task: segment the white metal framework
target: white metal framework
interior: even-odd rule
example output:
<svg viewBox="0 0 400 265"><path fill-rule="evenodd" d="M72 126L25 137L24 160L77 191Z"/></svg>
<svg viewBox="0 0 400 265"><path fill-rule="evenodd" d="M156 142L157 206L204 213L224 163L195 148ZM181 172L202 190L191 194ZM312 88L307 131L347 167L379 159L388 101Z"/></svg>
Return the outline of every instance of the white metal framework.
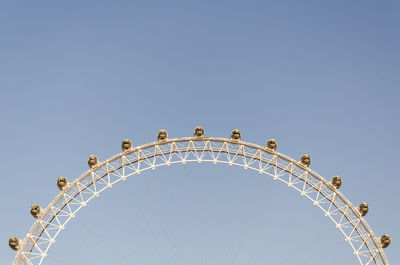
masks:
<svg viewBox="0 0 400 265"><path fill-rule="evenodd" d="M354 251L355 255L361 264L366 265L370 264L389 265L379 240L357 209L333 186L329 182L313 171L299 162L268 148L239 140L211 137L188 137L184 138L168 139L136 147L120 153L96 165L72 182L54 198L38 217L25 238L21 241L21 245L13 262L14 265L27 264L41 264L56 237L83 206L108 188L132 175L139 174L143 171L162 166L169 166L177 163L198 162L204 162L221 163L239 166L257 171L261 174L266 174L296 190L303 196L309 199L325 213L342 233Z"/></svg>

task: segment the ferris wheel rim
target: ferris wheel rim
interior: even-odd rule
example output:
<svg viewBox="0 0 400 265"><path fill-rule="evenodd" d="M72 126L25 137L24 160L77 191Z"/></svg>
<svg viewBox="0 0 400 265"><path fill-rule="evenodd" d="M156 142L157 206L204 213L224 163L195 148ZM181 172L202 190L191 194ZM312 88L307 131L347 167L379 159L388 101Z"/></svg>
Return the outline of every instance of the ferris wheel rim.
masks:
<svg viewBox="0 0 400 265"><path fill-rule="evenodd" d="M369 234L369 236L364 243L370 252L372 257L366 265L372 261L376 264L389 264L383 251L379 244L375 235L365 219L360 215L355 206L338 190L334 187L324 178L317 173L298 161L276 151L253 143L248 142L216 137L180 137L182 138L167 139L163 141L154 142L135 147L115 155L105 160L82 174L69 184L67 189L61 191L49 204L41 215L31 227L27 236L23 239L23 243L21 249L17 253L13 263L18 265L21 258L25 259L22 264L32 264L29 258L30 254L35 247L35 243L33 243L27 257L23 253L24 248L29 244L30 237L33 233L41 224L45 216L52 211L55 204L84 179L113 162L136 152L147 149L179 143L202 142L213 142L233 145L251 148L264 152L284 160L298 168L300 168L320 181L321 185L323 184L327 187L347 205L346 211L341 213L355 229L355 226L345 214L348 209L357 216L359 222ZM42 235L46 231L47 227L60 212L54 213L53 219L45 226L36 242L39 240ZM366 243L370 239L376 249L373 256L370 247ZM350 240L348 241L355 252L361 264L363 264L356 249ZM115 172L128 165L126 164L106 172L110 173ZM187 160L186 162L180 161L170 163L173 164L199 161L197 160ZM177 153L190 152L195 150L176 150ZM222 161L202 160L205 162L226 163ZM376 259L379 254L382 263L377 263ZM44 253L46 255L47 251L53 243L51 241ZM275 166L281 170L286 171L288 169L281 168L277 165L269 164ZM244 167L244 165L235 163L228 164ZM85 189L96 182L100 179L96 179L94 182L85 187ZM61 210L70 203L66 202ZM293 172L289 173L299 179ZM245 156L244 154L236 153L239 156ZM341 227L339 227L342 233L346 236ZM306 198L312 200L306 193ZM54 238L58 235L62 229L60 229ZM152 157L147 157L142 160L150 159ZM40 264L45 256L41 257ZM75 213L75 214L81 209L82 205ZM166 165L165 164L155 166L157 167ZM98 193L100 193L108 188L105 188ZM68 223L71 218L69 218L65 224ZM75 195L81 194L82 190ZM318 205L321 210L325 210ZM330 215L330 219L335 222ZM355 232L359 233L357 228ZM307 180L302 180L306 183ZM142 171L150 169L147 168ZM232 155L233 153L227 152Z"/></svg>

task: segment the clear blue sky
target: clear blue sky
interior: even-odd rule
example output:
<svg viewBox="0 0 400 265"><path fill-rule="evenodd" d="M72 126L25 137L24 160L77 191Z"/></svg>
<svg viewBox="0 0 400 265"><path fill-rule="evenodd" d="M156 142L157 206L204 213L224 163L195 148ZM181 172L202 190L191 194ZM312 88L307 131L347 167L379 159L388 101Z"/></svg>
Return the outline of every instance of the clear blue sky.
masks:
<svg viewBox="0 0 400 265"><path fill-rule="evenodd" d="M7 238L12 235L24 236L33 222L28 210L31 203L37 202L44 206L57 194L55 179L62 174L72 180L87 169L86 160L89 154L96 153L102 160L120 151L120 139L129 137L138 145L153 141L159 128L167 129L171 137L190 136L195 125L202 124L210 136L228 137L233 128L240 128L246 141L262 144L270 137L278 138L280 152L295 158L308 151L312 156L312 168L327 178L339 173L344 179L343 192L355 205L366 199L372 208L366 219L378 235L387 232L393 236L393 242L386 252L391 264L400 264L399 244L400 237L398 204L400 132L400 1L142 1L19 1L3 0L0 4L0 129L1 197L3 204L0 235L0 264L10 264L15 253L7 247ZM321 215L308 201L298 202L299 196L282 185L268 182L269 195L264 206L274 217L265 219L266 233L273 233L275 243L262 251L258 264L358 264L355 259L342 261L340 256L351 255L350 247L346 245L341 249L342 238L337 230L313 243L313 237L333 227L327 220L317 221ZM159 192L166 204L175 205L179 200L167 200L173 182L194 189L216 182L212 175L224 176L212 190L216 195L225 190L251 193L259 185L242 183L238 180L250 173L237 169L189 166L164 169L151 173L160 186ZM212 248L219 235L211 230L186 252L186 265L212 265ZM95 202L78 219L87 223L96 222L103 203L119 204L118 195L129 197L131 190L121 185ZM83 236L85 230L75 221L58 242L70 248L79 245L73 235ZM308 245L318 248L303 250L312 256L318 251L341 250L336 258L331 253L322 254L311 261L297 250L297 254L288 255L300 245ZM111 264L109 255L100 256L96 246L76 249L80 254L96 252L99 257L88 258L90 264ZM242 263L252 255L251 249L262 245L255 236L249 239L235 262ZM228 215L236 213L234 193L230 199L219 204ZM118 208L105 217L124 215L125 225L136 217L127 210ZM190 243L179 228L171 225L181 249ZM103 240L116 244L113 234L103 233ZM96 231L109 231L106 219ZM140 201L145 209L155 206L152 201ZM134 254L125 254L137 264L142 263ZM265 228L256 226L252 234L262 234ZM86 231L88 240L99 247L99 243ZM260 211L247 206L249 216ZM143 251L151 251L151 243L142 245ZM208 176L200 184L195 176ZM296 228L295 236L286 227ZM47 264L63 264L50 259ZM153 265L162 263L154 256ZM162 244L168 252L168 244L160 239ZM130 243L138 245L134 238L129 238ZM62 247L56 246L54 251L62 251ZM129 234L119 231L119 237ZM133 200L125 206L136 204Z"/></svg>

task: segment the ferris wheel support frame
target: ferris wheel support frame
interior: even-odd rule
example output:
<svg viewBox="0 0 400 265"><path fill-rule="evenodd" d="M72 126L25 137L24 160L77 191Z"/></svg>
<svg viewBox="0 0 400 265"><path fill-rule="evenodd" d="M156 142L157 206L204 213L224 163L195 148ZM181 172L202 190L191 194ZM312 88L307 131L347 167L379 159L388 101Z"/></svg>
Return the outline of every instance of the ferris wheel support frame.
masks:
<svg viewBox="0 0 400 265"><path fill-rule="evenodd" d="M179 163L198 162L198 163L207 162L233 165L257 171L261 174L266 174L296 190L303 196L309 199L324 212L341 232L352 248L354 254L362 265L376 264L381 265L389 265L381 244L357 208L350 203L336 187L302 163L277 152L270 148L247 142L241 141L241 134L238 138L233 135L231 139L212 137L196 136L195 130L195 137L168 139L165 131L165 137L159 137L159 141L135 147L124 148L124 141L122 152L100 163L94 155L89 162L90 169L70 183L50 202L48 206L35 216L36 220L26 236L22 241L12 265L28 264L33 265L41 264L52 244L55 243L55 239L69 221L76 216L77 212L100 193L132 175L137 175L144 171L162 166L168 166Z"/></svg>

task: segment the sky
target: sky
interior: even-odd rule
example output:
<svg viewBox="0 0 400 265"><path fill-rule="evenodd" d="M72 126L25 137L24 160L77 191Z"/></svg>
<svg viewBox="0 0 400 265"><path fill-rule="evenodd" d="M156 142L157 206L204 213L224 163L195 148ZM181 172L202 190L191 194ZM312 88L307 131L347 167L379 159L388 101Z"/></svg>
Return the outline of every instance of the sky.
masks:
<svg viewBox="0 0 400 265"><path fill-rule="evenodd" d="M278 151L296 159L306 152L312 156L311 168L327 179L338 173L345 180L341 190L354 205L367 200L371 208L366 220L377 235L392 234L393 243L385 252L391 264L400 264L398 195L400 183L398 169L400 97L400 1L394 1L73 1L20 1L2 0L0 4L0 129L1 197L3 204L0 234L0 264L11 264L15 254L6 243L11 235L24 236L34 221L29 214L29 206L36 201L44 207L57 195L56 178L62 174L73 180L87 169L86 158L94 152L102 160L120 152L120 140L130 138L136 146L154 141L158 130L167 129L170 137L192 136L194 126L203 125L208 136L228 137L233 128L241 129L244 140L262 145L272 136L278 140ZM184 255L185 264L198 265L253 264L357 264L349 245L343 245L341 236L316 208L283 185L267 180L266 186L251 173L238 169L197 165L152 171L148 177L157 184L160 201L173 212L169 227ZM138 253L151 253L153 241L139 243L139 239L150 238L132 226L130 232L122 228L139 219L131 210L138 204L152 222L153 232L160 235L157 249L166 251L166 260L174 264L171 248L155 207L156 198L144 191L149 188L142 178L129 180L133 190L121 183L87 208L60 238L60 245L54 247L53 258L42 264L128 264L125 260L132 260L132 265L145 263L128 246L142 247ZM234 232L252 226L251 233L237 257L229 253L229 242ZM197 214L188 214L186 201L193 203L191 209L204 209L204 202L216 207L208 212L210 223L199 223ZM243 210L255 224L247 226L235 221L229 226L211 220L239 220ZM149 265L163 263L160 252L152 257L146 254ZM209 202L205 188L210 186L216 202ZM258 195L240 204L237 199L250 194ZM262 238L274 238L275 242L265 247ZM111 253L110 243L126 254ZM271 215L258 219L264 208ZM76 253L74 261L67 256L65 252ZM127 243L118 245L118 238L125 238ZM181 228L176 220L188 221ZM261 248L259 257L251 251ZM133 192L142 199L132 200ZM219 261L214 252L222 253ZM111 207L104 213L107 202ZM262 186L270 191L265 195ZM132 232L139 237L127 236Z"/></svg>

